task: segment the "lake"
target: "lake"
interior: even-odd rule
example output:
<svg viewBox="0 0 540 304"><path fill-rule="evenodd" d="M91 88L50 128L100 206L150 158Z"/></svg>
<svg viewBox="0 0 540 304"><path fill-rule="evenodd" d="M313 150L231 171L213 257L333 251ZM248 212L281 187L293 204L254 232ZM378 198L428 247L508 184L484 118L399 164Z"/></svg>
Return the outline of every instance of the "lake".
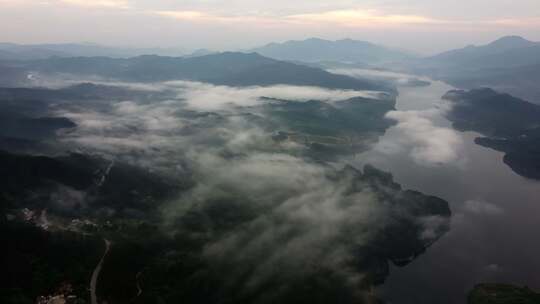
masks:
<svg viewBox="0 0 540 304"><path fill-rule="evenodd" d="M371 150L356 157L352 162L359 166L370 163L393 174L397 182L406 188L437 196L449 201L453 213L451 231L410 264L404 267L392 267L390 275L385 284L377 289L387 303L465 303L467 293L475 284L483 282L494 282L524 285L540 291L540 186L540 182L526 179L516 174L502 162L503 153L476 145L473 139L481 135L471 132L460 133L451 129L451 123L443 116L448 105L440 97L453 87L434 80L430 86L420 87L399 87L399 96L397 102L398 117L405 116L404 120L390 129ZM453 141L448 143L446 136ZM432 157L442 156L440 160Z"/></svg>

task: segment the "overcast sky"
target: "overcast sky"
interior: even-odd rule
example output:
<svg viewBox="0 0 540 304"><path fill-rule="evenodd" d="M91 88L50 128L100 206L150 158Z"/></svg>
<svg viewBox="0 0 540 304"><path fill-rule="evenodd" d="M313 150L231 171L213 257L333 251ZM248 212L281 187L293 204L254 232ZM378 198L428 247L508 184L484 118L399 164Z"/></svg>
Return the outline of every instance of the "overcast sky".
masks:
<svg viewBox="0 0 540 304"><path fill-rule="evenodd" d="M202 0L198 1L150 0L0 0L0 41L21 43L66 42L92 42L114 46L177 47L186 49L209 48L218 50L247 48L270 42L313 37L332 39L350 38L365 40L424 53L430 53L461 46L485 43L504 35L521 35L532 40L540 41L540 0L367 0L363 1L341 0Z"/></svg>

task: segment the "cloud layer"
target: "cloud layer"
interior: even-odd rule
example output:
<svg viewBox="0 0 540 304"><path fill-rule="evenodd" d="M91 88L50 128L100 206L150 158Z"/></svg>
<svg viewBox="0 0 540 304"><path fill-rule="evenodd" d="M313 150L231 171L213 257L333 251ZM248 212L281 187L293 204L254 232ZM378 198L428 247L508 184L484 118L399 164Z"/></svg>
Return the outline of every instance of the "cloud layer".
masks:
<svg viewBox="0 0 540 304"><path fill-rule="evenodd" d="M392 138L396 141L388 142L384 141L378 144L376 148L379 152L392 154L402 152L403 149L407 149L413 160L419 164L428 165L433 165L450 163L458 161L459 156L459 152L463 144L462 140L458 133L452 129L443 127L439 127L434 124L432 120L434 116L440 115L440 110L428 110L426 111L394 111L387 114L387 117L398 122L395 128L397 135Z"/></svg>
<svg viewBox="0 0 540 304"><path fill-rule="evenodd" d="M148 271L145 283L149 289L162 287L151 273L154 263L182 269L175 286L198 294L207 286L216 286L213 295L221 295L235 303L250 299L254 302L283 302L301 295L306 302L325 297L331 301L337 294L342 303L357 303L374 297L367 290L387 277L390 262L406 265L448 230L450 212L446 201L401 188L389 174L366 165L362 171L348 165L347 159L325 148L324 143L364 149L372 142L373 125L384 130L391 125L382 116L393 107L393 101L377 98L377 92L330 90L315 87L281 86L238 88L194 82L174 81L153 84L121 83L86 83L81 86L68 83L72 98L51 101L49 110L56 116L67 117L78 125L56 139L69 149L95 156L99 169L90 168L90 176L99 176L89 190L79 191L61 185L50 194L56 205L50 209L51 214L63 209L66 216L119 220L137 218L152 226L166 244L145 261ZM160 179L180 187L164 199L145 192L143 184ZM135 170L149 179L133 174L134 188L123 189L128 193L116 200L95 200L94 189L115 193ZM366 115L366 119L348 120L345 126L341 124L342 110L358 111L348 115ZM305 152L314 148L336 157L329 161ZM293 112L293 116L283 120L274 118ZM81 207L90 212L83 214L77 213ZM298 291L310 287L313 292Z"/></svg>

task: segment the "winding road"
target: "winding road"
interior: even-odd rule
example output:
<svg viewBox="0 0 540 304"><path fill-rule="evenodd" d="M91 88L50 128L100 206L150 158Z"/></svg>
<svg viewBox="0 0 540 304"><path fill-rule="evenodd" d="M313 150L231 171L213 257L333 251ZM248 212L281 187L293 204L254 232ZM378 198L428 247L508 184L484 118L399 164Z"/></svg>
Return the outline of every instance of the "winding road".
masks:
<svg viewBox="0 0 540 304"><path fill-rule="evenodd" d="M110 249L111 243L108 239L104 239L105 245L106 245L104 253L101 259L94 270L92 275L90 284L91 302L93 304L98 304L98 302L96 292L97 281L103 265L104 260L108 253Z"/></svg>
<svg viewBox="0 0 540 304"><path fill-rule="evenodd" d="M105 182L110 172L115 164L115 161L113 160L112 159L110 163L107 167L105 171L101 177L97 185L98 188L102 186Z"/></svg>

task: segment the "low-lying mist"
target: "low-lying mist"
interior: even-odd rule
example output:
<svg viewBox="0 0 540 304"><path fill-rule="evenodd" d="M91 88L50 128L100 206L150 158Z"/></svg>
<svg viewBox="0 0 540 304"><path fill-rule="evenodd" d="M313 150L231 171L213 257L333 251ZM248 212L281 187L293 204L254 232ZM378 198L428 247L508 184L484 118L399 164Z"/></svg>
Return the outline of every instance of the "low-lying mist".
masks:
<svg viewBox="0 0 540 304"><path fill-rule="evenodd" d="M347 164L349 159L371 147L384 132L398 120L398 127L423 136L426 132L408 127L411 116L403 117L392 111L395 103L392 97L378 92L324 89L315 87L281 86L239 88L184 81L150 84L96 82L67 86L56 90L88 90L80 101L60 100L49 105L54 116L67 118L77 125L54 139L70 150L105 159L99 170L101 175L90 194L64 186L54 193L54 200L67 209L77 206L90 210L96 196L112 195L120 177L131 172L134 185L158 175L183 184L180 191L161 200L149 200L144 197L154 195L152 191L136 194L140 190L123 187L130 196L138 195L139 204L131 205L128 197L121 206L101 200L96 212L86 213L91 217L99 216L109 220L135 218L151 223L167 241L163 249L146 260L148 270L147 289L159 288L159 273L167 265L179 268L182 275L167 283L185 291L184 295L213 302L215 295L221 295L225 302L294 302L301 293L305 302L321 297L336 297L345 303L368 300L370 286L383 282L388 273L389 261L401 266L409 263L448 230L450 212L445 201L401 188L389 174L367 165L362 171ZM422 157L441 154L443 147L430 148L419 152ZM137 171L121 164L138 168L153 175L137 181ZM106 90L112 93L106 103L95 90ZM215 294L205 295L205 288L214 288ZM145 219L145 211L154 215ZM311 290L308 296L300 290Z"/></svg>

